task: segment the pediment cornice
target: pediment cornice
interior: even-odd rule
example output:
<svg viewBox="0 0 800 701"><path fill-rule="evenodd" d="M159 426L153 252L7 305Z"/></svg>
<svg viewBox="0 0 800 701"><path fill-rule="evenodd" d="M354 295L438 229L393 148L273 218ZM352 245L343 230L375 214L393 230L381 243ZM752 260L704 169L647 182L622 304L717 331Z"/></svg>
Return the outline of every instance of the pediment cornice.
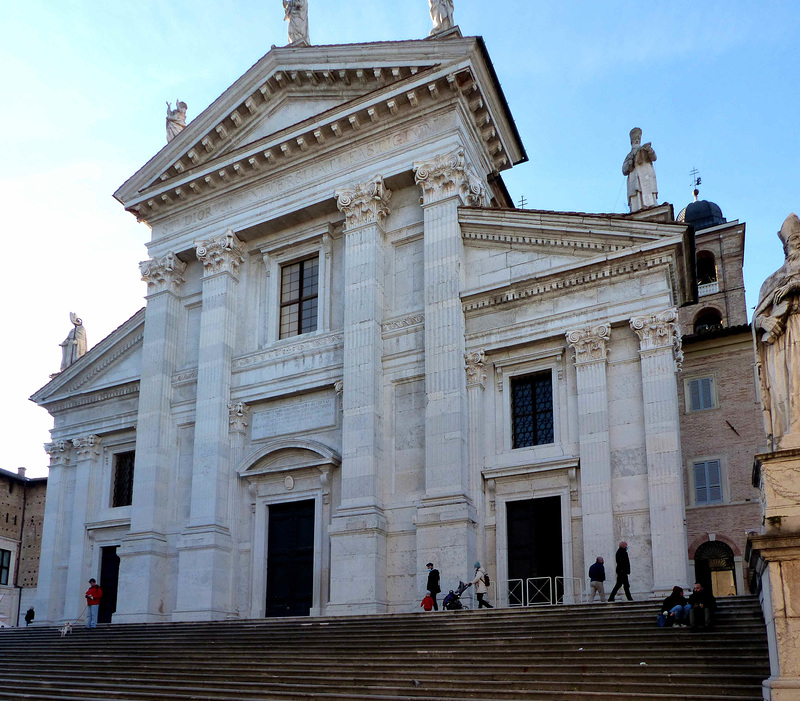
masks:
<svg viewBox="0 0 800 701"><path fill-rule="evenodd" d="M164 149L114 194L138 219L155 220L194 199L228 187L242 185L289 164L294 158L327 148L339 141L435 107L456 95L462 101L483 139L489 160L498 171L510 167L512 160L525 158L520 144L508 132L506 114L499 114L498 85L487 84L486 68L475 59L476 39L427 42L422 51L421 42L398 42L399 52L377 44L348 47L312 47L337 49L333 58L312 50L303 66L286 61L288 57L277 49L269 54L176 137ZM330 95L349 91L354 85L359 97L254 142L241 145L243 139L276 103L298 94ZM308 49L294 50L295 62ZM353 55L366 63L354 67ZM447 51L435 50L441 44Z"/></svg>

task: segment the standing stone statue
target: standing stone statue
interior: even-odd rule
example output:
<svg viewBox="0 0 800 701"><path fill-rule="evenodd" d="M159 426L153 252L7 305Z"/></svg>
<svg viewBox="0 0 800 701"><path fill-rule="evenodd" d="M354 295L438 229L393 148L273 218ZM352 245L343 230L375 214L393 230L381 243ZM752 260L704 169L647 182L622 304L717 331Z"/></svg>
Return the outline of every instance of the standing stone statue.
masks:
<svg viewBox="0 0 800 701"><path fill-rule="evenodd" d="M168 143L186 127L186 118L187 104L179 100L176 100L176 108L173 110L170 102L167 102L166 129L166 135Z"/></svg>
<svg viewBox="0 0 800 701"><path fill-rule="evenodd" d="M622 171L627 177L627 193L630 212L635 212L647 207L658 205L657 198L658 191L655 172L653 164L657 158L650 142L641 145L642 130L637 127L630 131L631 150L623 162Z"/></svg>
<svg viewBox="0 0 800 701"><path fill-rule="evenodd" d="M785 220L778 234L783 244L785 256L785 263L763 283L759 295L759 301L754 314L754 327L759 365L763 412L766 432L772 437L774 449L780 449L800 446L800 218L792 212Z"/></svg>
<svg viewBox="0 0 800 701"><path fill-rule="evenodd" d="M283 0L283 4L285 11L285 20L289 21L288 30L288 39L290 45L310 45L308 19L308 5L307 0Z"/></svg>
<svg viewBox="0 0 800 701"><path fill-rule="evenodd" d="M453 0L429 0L430 12L431 18L433 22L433 28L430 34L432 35L450 29L454 26L453 22L454 4Z"/></svg>
<svg viewBox="0 0 800 701"><path fill-rule="evenodd" d="M61 370L63 371L70 366L86 353L87 347L86 331L82 324L82 320L74 313L70 311L70 320L73 326L65 340L60 345L62 349L62 355Z"/></svg>

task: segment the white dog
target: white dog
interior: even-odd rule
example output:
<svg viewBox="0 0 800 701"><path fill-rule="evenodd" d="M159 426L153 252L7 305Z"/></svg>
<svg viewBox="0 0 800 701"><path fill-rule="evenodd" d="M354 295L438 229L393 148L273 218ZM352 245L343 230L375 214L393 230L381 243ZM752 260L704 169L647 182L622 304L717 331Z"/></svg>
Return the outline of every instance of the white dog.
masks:
<svg viewBox="0 0 800 701"><path fill-rule="evenodd" d="M67 621L62 627L60 630L61 637L64 637L72 632L73 626L71 622Z"/></svg>

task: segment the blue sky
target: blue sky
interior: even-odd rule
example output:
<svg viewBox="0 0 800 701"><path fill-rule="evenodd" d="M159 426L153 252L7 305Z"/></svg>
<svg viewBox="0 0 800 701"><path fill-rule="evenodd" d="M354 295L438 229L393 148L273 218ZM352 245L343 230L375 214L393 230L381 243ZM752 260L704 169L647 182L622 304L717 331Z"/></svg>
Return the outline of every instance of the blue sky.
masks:
<svg viewBox="0 0 800 701"><path fill-rule="evenodd" d="M144 286L137 271L150 230L124 212L111 193L163 145L165 101L185 100L192 120L273 45L287 43L281 0L62 0L14 2L4 0L0 69L4 93L0 121L4 142L0 180L0 228L6 244L2 289L7 340L2 346L0 416L5 438L1 468L29 467L29 474L46 474L49 416L26 399L60 367L60 343L70 329L68 313L75 310L84 320L91 347L143 305ZM455 0L455 19L464 34L483 36L531 161L503 175L516 202L524 194L529 208L621 213L626 207L622 161L629 148L628 130L638 125L656 150L659 199L680 208L690 201L690 169L697 166L702 176L701 196L719 203L726 217L747 222L745 279L751 307L761 282L783 262L776 231L789 212L800 210L800 6L795 2L568 2ZM324 44L424 38L431 28L426 0L309 0L311 42Z"/></svg>

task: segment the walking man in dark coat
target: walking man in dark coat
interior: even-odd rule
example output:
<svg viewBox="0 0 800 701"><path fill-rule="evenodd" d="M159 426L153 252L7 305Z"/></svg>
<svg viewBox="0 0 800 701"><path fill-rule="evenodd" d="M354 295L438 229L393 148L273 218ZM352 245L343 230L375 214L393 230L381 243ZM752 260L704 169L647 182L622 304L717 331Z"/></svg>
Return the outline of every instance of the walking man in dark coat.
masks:
<svg viewBox="0 0 800 701"><path fill-rule="evenodd" d="M616 553L616 573L617 577L615 585L612 590L609 597L609 602L615 601L615 597L621 586L623 588L628 601L633 601L630 591L629 575L630 573L630 562L627 550L627 543L622 540Z"/></svg>
<svg viewBox="0 0 800 701"><path fill-rule="evenodd" d="M434 568L433 563L428 562L426 566L428 570L427 584L426 588L430 593L430 595L433 600L433 610L438 611L437 595L441 592L440 585L440 575L438 570Z"/></svg>

